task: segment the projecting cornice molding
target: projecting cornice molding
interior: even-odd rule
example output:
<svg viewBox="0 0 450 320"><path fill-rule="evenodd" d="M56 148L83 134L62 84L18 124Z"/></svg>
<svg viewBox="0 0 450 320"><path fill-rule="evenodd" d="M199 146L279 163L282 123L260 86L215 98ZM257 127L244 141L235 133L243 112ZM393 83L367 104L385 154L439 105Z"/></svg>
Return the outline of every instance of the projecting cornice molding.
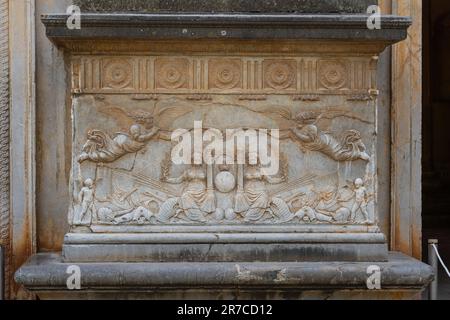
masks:
<svg viewBox="0 0 450 320"><path fill-rule="evenodd" d="M174 40L225 39L258 40L325 40L369 42L381 42L387 45L405 39L407 35L407 30L411 23L411 19L407 17L395 16L381 16L381 29L372 30L367 27L368 15L339 15L333 14L321 15L299 14L183 14L169 13L171 14L81 14L81 29L68 29L67 24L69 16L65 14L58 14L42 15L42 21L46 27L47 36L58 44L73 40L103 40L107 39L126 40L152 39L157 40Z"/></svg>

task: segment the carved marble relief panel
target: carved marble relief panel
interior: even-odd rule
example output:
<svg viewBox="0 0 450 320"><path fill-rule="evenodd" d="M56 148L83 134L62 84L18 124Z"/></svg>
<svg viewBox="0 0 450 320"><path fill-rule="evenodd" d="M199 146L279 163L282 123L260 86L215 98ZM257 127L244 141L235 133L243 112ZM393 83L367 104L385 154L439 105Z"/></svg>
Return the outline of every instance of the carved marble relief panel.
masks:
<svg viewBox="0 0 450 320"><path fill-rule="evenodd" d="M140 228L165 225L356 225L376 225L376 116L375 60L370 56L340 57L216 56L74 56L72 60L72 78L74 135L72 186L73 201L68 219L72 226L90 227L95 226L134 226ZM265 174L259 159L251 164L225 163L181 165L173 163L171 155L175 144L170 137L178 128L192 133L196 122L201 122L203 132L213 128L224 136L227 130L279 130L279 171L273 174ZM246 150L246 157L259 157Z"/></svg>

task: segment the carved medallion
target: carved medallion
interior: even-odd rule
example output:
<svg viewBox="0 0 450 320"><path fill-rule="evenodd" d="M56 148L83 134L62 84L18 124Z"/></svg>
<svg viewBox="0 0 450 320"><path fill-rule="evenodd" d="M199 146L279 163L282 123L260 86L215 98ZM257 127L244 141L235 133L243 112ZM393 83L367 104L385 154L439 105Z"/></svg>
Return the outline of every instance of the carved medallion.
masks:
<svg viewBox="0 0 450 320"><path fill-rule="evenodd" d="M267 60L264 64L264 80L265 86L274 89L288 89L295 88L296 82L296 61L290 60L285 61L281 61Z"/></svg>
<svg viewBox="0 0 450 320"><path fill-rule="evenodd" d="M239 59L211 59L209 62L209 79L211 88L226 89L232 89L238 87L242 87L242 61Z"/></svg>
<svg viewBox="0 0 450 320"><path fill-rule="evenodd" d="M220 91L234 93L238 93L244 97L270 94L274 91L299 96L315 96L333 92L339 89L347 89L341 93L355 96L370 90L370 95L376 95L377 91L370 88L369 76L371 72L370 64L343 58L327 58L299 56L285 59L270 57L256 56L238 57L234 56L210 57L201 56L189 57L128 56L113 58L109 56L88 56L73 58L71 71L72 77L72 92L77 93L119 93L123 90L133 94L184 93L206 95ZM352 71L352 65L358 66L357 70ZM242 100L255 100L246 98Z"/></svg>
<svg viewBox="0 0 450 320"><path fill-rule="evenodd" d="M114 59L112 60L107 60L103 66L103 78L104 86L108 88L115 89L122 89L130 87L132 82L133 76L133 70L132 66L128 61L120 59Z"/></svg>
<svg viewBox="0 0 450 320"><path fill-rule="evenodd" d="M189 80L189 61L183 58L165 59L161 58L156 60L156 73L157 87L163 89L173 89L188 88Z"/></svg>
<svg viewBox="0 0 450 320"><path fill-rule="evenodd" d="M348 80L347 71L347 67L345 63L341 61L337 60L331 60L327 61L319 61L319 79L320 83L324 88L329 89L340 89L346 85Z"/></svg>

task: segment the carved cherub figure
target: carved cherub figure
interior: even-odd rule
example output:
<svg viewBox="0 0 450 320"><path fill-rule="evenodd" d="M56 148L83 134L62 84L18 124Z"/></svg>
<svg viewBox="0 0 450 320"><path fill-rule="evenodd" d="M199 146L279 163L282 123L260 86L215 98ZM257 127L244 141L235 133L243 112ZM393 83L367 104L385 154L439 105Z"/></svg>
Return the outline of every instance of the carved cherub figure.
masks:
<svg viewBox="0 0 450 320"><path fill-rule="evenodd" d="M305 149L313 151L318 151L337 161L351 161L360 160L369 161L370 157L366 152L366 147L362 142L360 133L355 130L350 130L345 132L340 143L331 133L323 132L315 125L310 124L305 126L299 125L292 129L293 134Z"/></svg>
<svg viewBox="0 0 450 320"><path fill-rule="evenodd" d="M168 107L160 107L156 106L149 112L141 110L134 110L129 112L119 107L105 103L97 102L100 106L100 112L107 114L109 116L116 116L116 118L123 126L129 128L128 133L120 132L112 136L100 130L90 130L87 135L87 141L82 148L82 152L78 159L80 163L88 160L97 163L110 163L115 161L127 154L135 153L143 149L150 140L157 138L170 141L171 135L170 130L164 129L160 129L160 126L169 126L174 120L181 116L190 112L190 108ZM158 122L158 126L154 125Z"/></svg>
<svg viewBox="0 0 450 320"><path fill-rule="evenodd" d="M112 138L105 133L99 130L93 130L88 133L88 140L81 151L83 151L78 160L81 163L87 160L99 163L105 163L113 162L126 154L140 151L144 147L146 142L150 140L159 132L159 128L153 126L150 130L146 131L138 124L130 126L129 133L118 133Z"/></svg>
<svg viewBox="0 0 450 320"><path fill-rule="evenodd" d="M319 152L327 156L336 161L355 161L357 160L370 161L370 157L362 140L360 132L356 130L348 130L344 132L340 139L331 133L320 130L319 123L324 123L330 125L332 120L338 117L349 117L364 121L363 119L359 119L355 116L342 111L334 110L315 112L314 111L302 112L293 117L289 110L266 111L273 113L282 118L287 120L295 125L287 130L283 130L280 135L280 139L292 139L297 141L306 150Z"/></svg>
<svg viewBox="0 0 450 320"><path fill-rule="evenodd" d="M80 191L78 195L78 202L80 203L80 207L81 207L79 216L80 218L80 222L82 222L87 213L90 211L94 202L94 192L95 194L94 181L91 179L86 179L83 184L83 186Z"/></svg>
<svg viewBox="0 0 450 320"><path fill-rule="evenodd" d="M351 220L355 222L357 211L361 211L364 216L365 220L363 223L369 223L369 214L367 208L369 199L369 195L367 190L362 179L358 178L354 182L355 204L354 202L351 212Z"/></svg>

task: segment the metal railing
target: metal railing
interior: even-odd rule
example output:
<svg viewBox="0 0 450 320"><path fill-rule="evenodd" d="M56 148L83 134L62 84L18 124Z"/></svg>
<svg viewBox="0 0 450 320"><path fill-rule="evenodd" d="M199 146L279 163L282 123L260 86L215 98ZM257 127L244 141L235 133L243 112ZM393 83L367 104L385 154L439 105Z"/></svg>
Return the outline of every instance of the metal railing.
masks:
<svg viewBox="0 0 450 320"><path fill-rule="evenodd" d="M429 300L438 300L438 259L433 246L438 246L438 240L434 239L429 239L428 242L428 264L432 267L435 277L432 283L430 284L429 289Z"/></svg>
<svg viewBox="0 0 450 320"><path fill-rule="evenodd" d="M450 279L450 272L443 260L439 252L438 247L439 242L435 239L429 239L428 242L428 263L432 268L435 275L434 281L430 284L429 291L429 300L438 300L438 280L439 262L442 267L446 273L446 274Z"/></svg>

